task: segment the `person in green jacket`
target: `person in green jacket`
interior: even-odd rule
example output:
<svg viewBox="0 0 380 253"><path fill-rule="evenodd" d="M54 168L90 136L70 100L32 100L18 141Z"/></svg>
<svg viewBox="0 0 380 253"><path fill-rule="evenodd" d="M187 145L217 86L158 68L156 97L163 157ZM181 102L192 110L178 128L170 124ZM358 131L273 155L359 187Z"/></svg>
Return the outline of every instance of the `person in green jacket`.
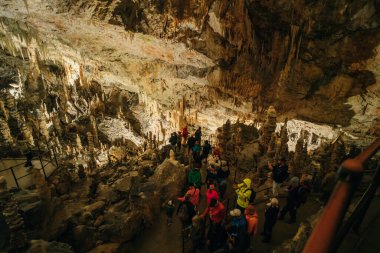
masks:
<svg viewBox="0 0 380 253"><path fill-rule="evenodd" d="M188 176L188 184L193 184L195 188L196 188L200 189L201 187L202 180L200 170L197 168L193 168L189 171Z"/></svg>

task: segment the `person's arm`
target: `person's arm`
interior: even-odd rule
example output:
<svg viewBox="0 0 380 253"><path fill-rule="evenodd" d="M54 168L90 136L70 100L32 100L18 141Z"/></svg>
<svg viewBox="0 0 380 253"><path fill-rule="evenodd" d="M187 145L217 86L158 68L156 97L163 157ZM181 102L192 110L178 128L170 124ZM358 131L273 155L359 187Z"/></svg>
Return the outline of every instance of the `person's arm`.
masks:
<svg viewBox="0 0 380 253"><path fill-rule="evenodd" d="M204 218L209 212L209 207L207 207L204 212L199 216L202 218Z"/></svg>

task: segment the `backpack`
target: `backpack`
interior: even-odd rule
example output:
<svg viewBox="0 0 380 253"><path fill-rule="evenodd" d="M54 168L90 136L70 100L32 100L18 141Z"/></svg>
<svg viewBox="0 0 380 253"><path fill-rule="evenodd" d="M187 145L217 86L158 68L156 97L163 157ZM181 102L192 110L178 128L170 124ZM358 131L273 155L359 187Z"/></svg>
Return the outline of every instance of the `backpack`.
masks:
<svg viewBox="0 0 380 253"><path fill-rule="evenodd" d="M256 197L256 192L252 189L246 189L244 192L244 193L248 191L251 191L251 194L249 199L249 203L252 204L253 204Z"/></svg>
<svg viewBox="0 0 380 253"><path fill-rule="evenodd" d="M273 171L273 179L277 182L281 183L285 181L288 178L289 174L287 170L287 167L276 167Z"/></svg>
<svg viewBox="0 0 380 253"><path fill-rule="evenodd" d="M304 204L306 203L308 195L309 195L310 191L308 188L304 187L302 185L300 186L299 187L297 191L297 197L299 205Z"/></svg>
<svg viewBox="0 0 380 253"><path fill-rule="evenodd" d="M181 204L177 213L178 216L181 221L187 221L189 219L189 215L188 208L186 204Z"/></svg>

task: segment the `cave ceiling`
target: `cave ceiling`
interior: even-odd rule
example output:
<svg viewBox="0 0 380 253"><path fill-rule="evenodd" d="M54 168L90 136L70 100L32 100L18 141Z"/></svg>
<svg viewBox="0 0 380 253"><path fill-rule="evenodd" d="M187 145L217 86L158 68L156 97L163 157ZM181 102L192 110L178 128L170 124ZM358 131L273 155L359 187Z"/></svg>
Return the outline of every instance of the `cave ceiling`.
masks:
<svg viewBox="0 0 380 253"><path fill-rule="evenodd" d="M219 126L228 118L245 120L259 118L269 105L274 105L281 116L280 120L286 117L333 125L340 125L352 130L365 126L361 133L378 133L379 117L379 82L380 0L340 0L336 1L288 0L255 1L251 0L53 0L4 0L0 3L1 85L7 85L16 76L27 76L37 63L44 76L64 76L66 83L72 85L83 77L88 82L100 83L105 89L121 88L138 95L139 101L152 106L151 110L163 114L178 109L178 101L184 99L190 114L194 114L198 124L214 127Z"/></svg>

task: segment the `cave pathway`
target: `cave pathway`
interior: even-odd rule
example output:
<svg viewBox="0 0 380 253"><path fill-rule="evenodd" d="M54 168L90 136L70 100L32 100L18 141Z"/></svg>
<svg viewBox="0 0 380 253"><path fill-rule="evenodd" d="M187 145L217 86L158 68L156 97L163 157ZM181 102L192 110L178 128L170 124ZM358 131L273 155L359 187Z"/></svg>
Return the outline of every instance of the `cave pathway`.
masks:
<svg viewBox="0 0 380 253"><path fill-rule="evenodd" d="M178 218L179 217L174 216L172 225L167 227L165 211L161 210L156 219L151 227L142 232L132 243L130 252L137 253L182 253L181 223ZM272 243L262 243L260 234L262 230L264 222L264 212L267 201L264 201L264 192L262 192L257 195L258 204L255 205L259 216L259 229L258 233L251 242L251 245L254 250L253 253L261 253L272 252L272 250L279 246L285 241L292 238L296 233L301 222L304 221L320 209L320 203L316 201L315 196L311 195L308 199L307 203L299 208L297 214L297 222L294 224L287 224L286 221L278 221L274 229L273 234ZM229 181L229 185L225 200L222 202L226 205L229 198L230 200L229 209L231 209L234 199L234 193L231 186L233 182L234 169L232 167ZM201 196L200 212L203 212L205 208L206 202L205 196L206 186L202 184ZM185 241L185 253L189 253L191 241ZM206 167L204 164L202 167L202 177L204 181ZM208 253L206 246L204 249L198 251L198 253ZM282 207L285 203L285 198L279 198ZM176 202L176 207L179 205Z"/></svg>

